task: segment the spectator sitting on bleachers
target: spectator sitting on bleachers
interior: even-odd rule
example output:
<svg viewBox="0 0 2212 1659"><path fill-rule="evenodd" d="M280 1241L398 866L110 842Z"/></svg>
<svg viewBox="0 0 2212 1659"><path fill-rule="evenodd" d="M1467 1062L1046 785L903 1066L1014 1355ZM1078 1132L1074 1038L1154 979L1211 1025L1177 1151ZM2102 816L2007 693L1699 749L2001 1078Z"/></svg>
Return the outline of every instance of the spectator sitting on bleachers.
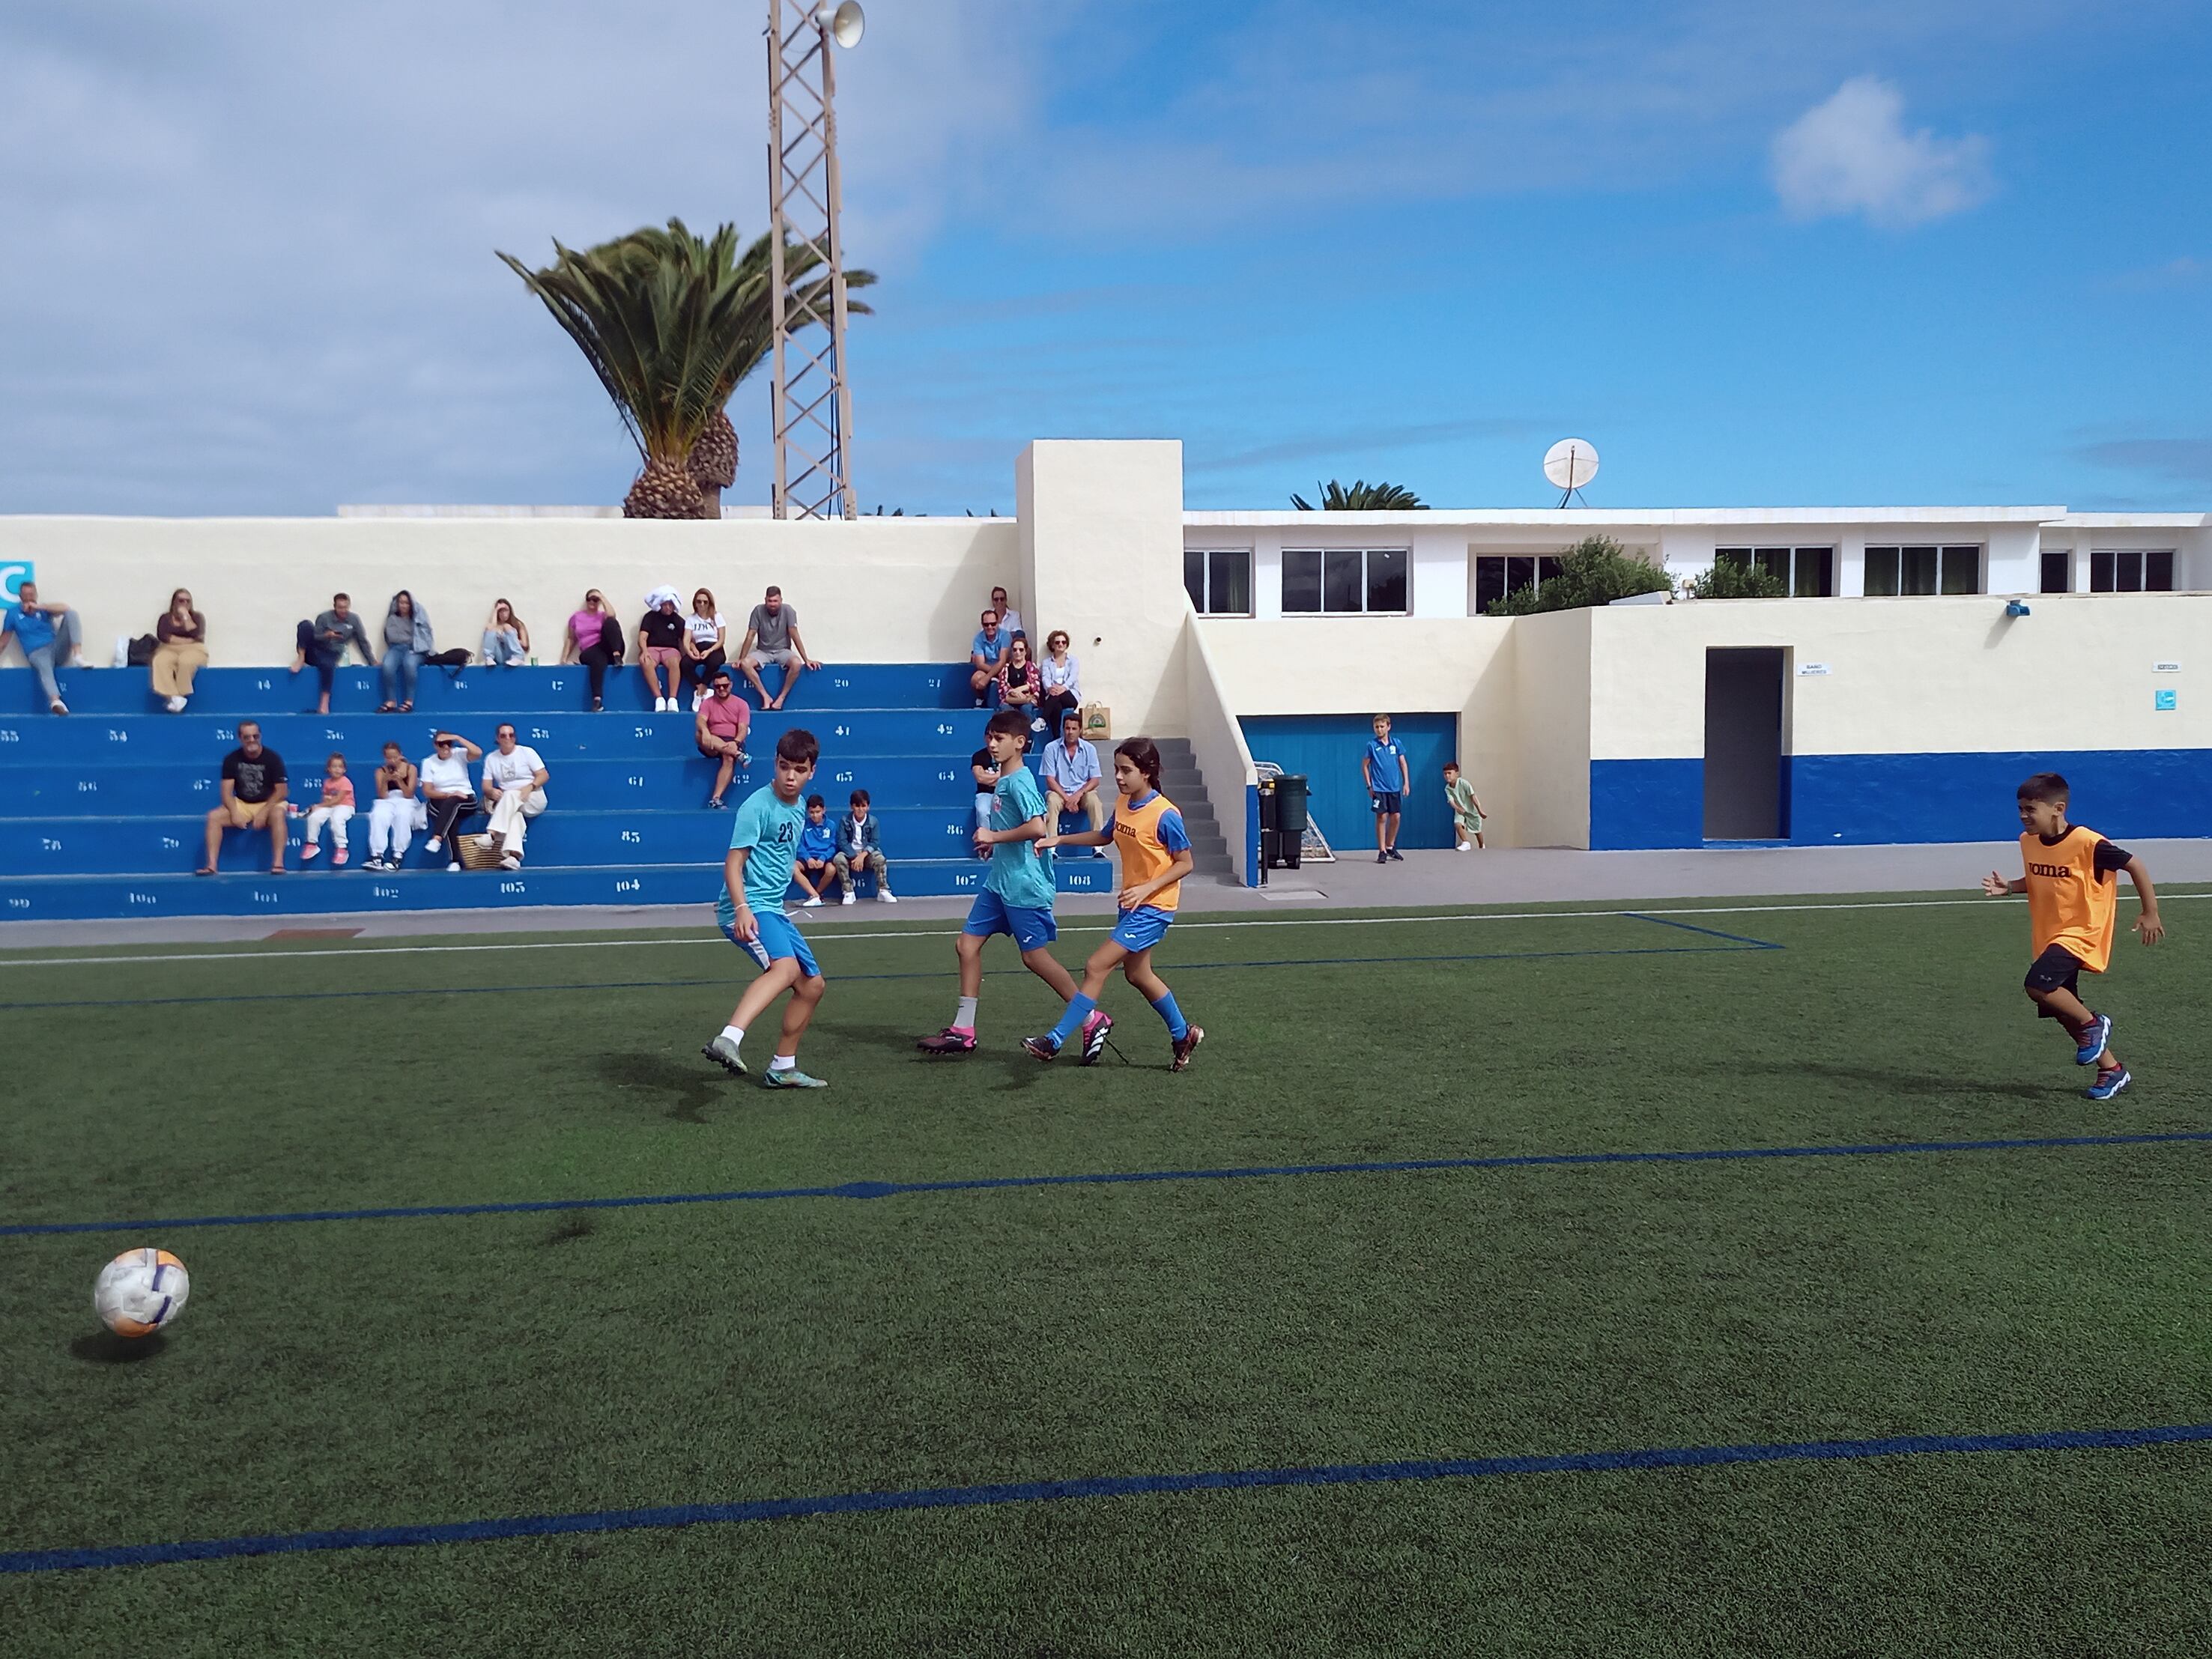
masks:
<svg viewBox="0 0 2212 1659"><path fill-rule="evenodd" d="M1000 772L986 745L973 753L970 763L971 776L975 792L973 803L977 829L988 828L995 801L995 791ZM989 856L986 851L978 854L979 858Z"/></svg>
<svg viewBox="0 0 2212 1659"><path fill-rule="evenodd" d="M205 858L195 873L204 876L216 875L222 835L226 829L266 830L270 838L272 874L283 872L288 826L285 804L288 793L287 770L280 755L263 744L258 721L246 720L238 725L239 746L222 760L220 778L221 804L206 814Z"/></svg>
<svg viewBox="0 0 2212 1659"><path fill-rule="evenodd" d="M880 823L870 812L871 799L866 789L854 789L849 797L850 811L838 820L835 834L836 850L835 870L844 888L841 902L847 905L855 902L857 881L863 873L872 874L878 881L878 901L892 904L897 902L888 884L887 860L881 848Z"/></svg>
<svg viewBox="0 0 2212 1659"><path fill-rule="evenodd" d="M981 613L981 628L971 641L970 684L975 708L984 708L995 691L994 682L1007 651L1009 637L1002 631L998 611L988 609Z"/></svg>
<svg viewBox="0 0 2212 1659"><path fill-rule="evenodd" d="M335 750L328 758L320 797L314 807L307 813L302 836L301 863L311 862L321 854L320 836L326 824L331 830L334 845L333 866L342 868L349 860L349 826L356 811L356 797L343 753Z"/></svg>
<svg viewBox="0 0 2212 1659"><path fill-rule="evenodd" d="M403 589L392 597L383 626L383 650L380 666L384 700L378 713L411 713L417 677L422 662L436 649L430 619L409 591Z"/></svg>
<svg viewBox="0 0 2212 1659"><path fill-rule="evenodd" d="M1012 637L994 684L998 704L1030 716L1037 728L1043 725L1036 714L1043 695L1038 667L1032 659L1027 637L1017 634Z"/></svg>
<svg viewBox="0 0 2212 1659"><path fill-rule="evenodd" d="M1041 708L1048 732L1058 733L1065 713L1080 708L1081 694L1079 660L1069 653L1069 637L1064 630L1055 629L1047 637L1045 654L1037 664L1044 695Z"/></svg>
<svg viewBox="0 0 2212 1659"><path fill-rule="evenodd" d="M818 793L809 797L793 871L793 878L807 896L799 908L820 908L823 890L836 877L836 843L834 831L826 818L826 799Z"/></svg>
<svg viewBox="0 0 2212 1659"><path fill-rule="evenodd" d="M453 850L445 845L459 821L480 810L478 798L469 776L468 763L482 758L482 750L465 738L443 730L434 731L434 753L422 761L419 772L426 805L427 850L433 854L446 854L448 871L462 867Z"/></svg>
<svg viewBox="0 0 2212 1659"><path fill-rule="evenodd" d="M1002 631L1009 641L1016 637L1026 637L1025 629L1020 611L1010 605L1007 591L1004 586L996 586L991 592L991 608L998 613Z"/></svg>
<svg viewBox="0 0 2212 1659"><path fill-rule="evenodd" d="M734 696L731 672L726 666L714 676L712 690L695 715L695 740L701 753L719 762L716 779L707 805L718 810L726 807L725 795L737 767L750 763L744 746L750 727L750 709L742 698Z"/></svg>
<svg viewBox="0 0 2212 1659"><path fill-rule="evenodd" d="M780 586L768 586L763 602L752 608L738 655L738 665L762 699L763 709L780 710L796 685L802 670L819 671L823 664L810 656L800 635L795 609L784 601ZM781 664L785 672L781 685L772 701L769 696L759 672L770 662Z"/></svg>
<svg viewBox="0 0 2212 1659"><path fill-rule="evenodd" d="M78 614L66 605L40 601L36 583L26 581L18 589L18 608L0 613L0 652L3 652L11 634L21 645L27 664L33 670L52 714L66 715L70 712L61 697L54 674L58 654L61 666L83 667L80 652L82 632Z"/></svg>
<svg viewBox="0 0 2212 1659"><path fill-rule="evenodd" d="M514 611L509 601L503 598L497 599L482 636L481 653L484 665L489 668L522 665L528 661L531 645L528 629Z"/></svg>
<svg viewBox="0 0 2212 1659"><path fill-rule="evenodd" d="M419 805L415 796L419 781L416 767L405 758L398 741L387 741L383 747L383 761L375 775L376 797L370 811L368 852L363 868L374 872L396 871L410 842Z"/></svg>
<svg viewBox="0 0 2212 1659"><path fill-rule="evenodd" d="M192 692L197 672L208 662L204 620L193 607L190 591L179 587L173 592L169 608L155 626L156 646L149 669L153 693L162 697L169 712L182 713Z"/></svg>
<svg viewBox="0 0 2212 1659"><path fill-rule="evenodd" d="M684 619L687 632L682 642L683 656L681 665L684 678L692 686L691 709L697 712L716 676L726 661L726 628L711 591L702 587L695 592L692 611Z"/></svg>
<svg viewBox="0 0 2212 1659"><path fill-rule="evenodd" d="M592 712L603 710L605 675L610 666L621 665L624 655L624 642L618 623L609 611L602 594L596 588L587 591L581 608L568 617L561 661L564 664L579 663L586 667Z"/></svg>
<svg viewBox="0 0 2212 1659"><path fill-rule="evenodd" d="M328 714L336 671L349 643L356 647L365 665L375 663L377 659L361 618L351 611L349 595L341 592L333 596L331 607L312 622L302 620L295 628L295 659L289 671L295 675L312 662L320 681L319 702L314 713Z"/></svg>
<svg viewBox="0 0 2212 1659"><path fill-rule="evenodd" d="M484 758L483 768L483 794L491 809L487 832L494 850L501 854L501 869L513 871L521 868L527 820L540 815L547 805L544 787L549 774L536 750L518 744L516 727L503 721L495 731L496 750Z"/></svg>
<svg viewBox="0 0 2212 1659"><path fill-rule="evenodd" d="M1080 737L1081 714L1072 708L1062 714L1059 740L1048 743L1038 756L1036 770L1046 786L1048 824L1053 834L1059 835L1061 813L1079 810L1086 813L1091 830L1103 829L1105 818L1102 765L1094 745Z"/></svg>
<svg viewBox="0 0 2212 1659"><path fill-rule="evenodd" d="M638 627L639 663L657 713L675 712L686 629L678 609L679 601L674 589L665 586L654 589L647 597L647 609ZM667 687L664 696L659 674L665 669Z"/></svg>

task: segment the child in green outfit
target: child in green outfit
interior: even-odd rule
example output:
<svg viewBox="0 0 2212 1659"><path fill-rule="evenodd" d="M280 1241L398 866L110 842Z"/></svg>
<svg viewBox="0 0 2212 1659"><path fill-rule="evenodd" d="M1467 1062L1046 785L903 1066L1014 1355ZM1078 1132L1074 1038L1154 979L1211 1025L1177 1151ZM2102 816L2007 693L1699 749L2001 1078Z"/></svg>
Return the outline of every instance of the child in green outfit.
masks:
<svg viewBox="0 0 2212 1659"><path fill-rule="evenodd" d="M1445 763L1443 771L1446 797L1455 820L1456 851L1485 847L1482 823L1484 811L1470 782L1462 776L1456 762Z"/></svg>

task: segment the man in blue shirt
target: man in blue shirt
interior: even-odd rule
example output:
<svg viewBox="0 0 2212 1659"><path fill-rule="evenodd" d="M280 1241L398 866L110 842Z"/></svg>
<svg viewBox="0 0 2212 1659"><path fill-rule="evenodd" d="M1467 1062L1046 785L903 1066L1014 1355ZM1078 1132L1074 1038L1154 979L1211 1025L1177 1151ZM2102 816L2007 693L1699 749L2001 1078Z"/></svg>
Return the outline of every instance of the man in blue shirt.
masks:
<svg viewBox="0 0 2212 1659"><path fill-rule="evenodd" d="M702 1052L736 1077L748 1074L739 1051L744 1032L786 989L791 990L775 1056L763 1082L770 1088L821 1088L827 1084L797 1069L796 1051L826 987L808 945L782 908L806 817L799 797L818 759L818 743L810 732L794 727L777 739L774 780L743 802L736 816L716 915L722 933L752 957L763 972L744 994L726 1027Z"/></svg>
<svg viewBox="0 0 2212 1659"><path fill-rule="evenodd" d="M997 611L987 609L981 615L981 628L971 642L970 681L975 708L984 708L988 698L994 696L993 684L1011 641L1000 624Z"/></svg>
<svg viewBox="0 0 2212 1659"><path fill-rule="evenodd" d="M993 714L987 728L986 748L999 769L990 821L973 837L979 852L988 851L991 863L956 945L960 993L955 1019L943 1030L916 1043L922 1052L940 1057L972 1054L976 1045L975 1020L981 980L981 951L987 939L999 933L1013 937L1026 966L1066 1002L1076 994L1076 982L1048 948L1056 938L1054 865L1051 853L1033 845L1048 834L1044 797L1022 757L1029 742L1028 716L1007 708Z"/></svg>
<svg viewBox="0 0 2212 1659"><path fill-rule="evenodd" d="M1045 785L1048 820L1052 834L1058 835L1061 813L1079 810L1085 811L1093 832L1102 829L1106 817L1102 793L1102 766L1094 745L1080 738L1080 714L1070 709L1061 716L1060 741L1049 743L1040 757L1038 769Z"/></svg>
<svg viewBox="0 0 2212 1659"><path fill-rule="evenodd" d="M10 635L19 641L27 665L33 670L52 714L66 714L70 712L61 697L54 673L58 653L64 666L83 668L80 654L81 626L77 613L64 605L40 603L35 582L22 582L18 591L18 609L0 611L0 653L3 653Z"/></svg>
<svg viewBox="0 0 2212 1659"><path fill-rule="evenodd" d="M1363 753L1362 773L1376 819L1377 864L1403 860L1395 845L1399 831L1403 796L1410 791L1410 775L1403 747L1390 738L1392 721L1387 714L1375 715L1372 724L1374 737Z"/></svg>

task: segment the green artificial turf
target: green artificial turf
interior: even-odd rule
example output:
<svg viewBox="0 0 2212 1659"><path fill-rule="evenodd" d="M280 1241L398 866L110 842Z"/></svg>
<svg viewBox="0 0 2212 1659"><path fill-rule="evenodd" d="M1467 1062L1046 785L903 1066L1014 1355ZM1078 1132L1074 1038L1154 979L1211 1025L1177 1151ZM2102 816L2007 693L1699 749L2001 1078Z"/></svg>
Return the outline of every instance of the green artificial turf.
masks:
<svg viewBox="0 0 2212 1659"><path fill-rule="evenodd" d="M1890 1155L1269 1176L0 1237L0 1552L1060 1479L1629 1449L2211 1423L2212 1142ZM1655 920L1574 914L1178 927L1158 964L1208 1038L1190 1073L1170 1075L1161 1024L1118 980L1106 995L1128 1064L1041 1066L1013 1048L1054 1004L996 943L974 1058L930 1063L910 1045L951 1012L951 942L940 923L817 934L830 991L802 1055L830 1091L769 1094L699 1059L750 969L726 945L686 936L477 952L236 945L1 968L0 1224L1433 1158L2186 1132L2207 1127L2206 905L2176 897L2159 951L2124 944L2095 994L2139 1083L2106 1107L2017 989L2027 954L2021 906L1771 909ZM14 1654L1376 1653L2176 1653L2212 1638L2199 1570L2212 1545L2212 1444L1133 1496L0 1577L0 1650ZM134 1347L100 1333L86 1297L107 1255L153 1242L185 1257L193 1298L171 1332ZM1073 964L1100 936L1070 926L1059 954Z"/></svg>

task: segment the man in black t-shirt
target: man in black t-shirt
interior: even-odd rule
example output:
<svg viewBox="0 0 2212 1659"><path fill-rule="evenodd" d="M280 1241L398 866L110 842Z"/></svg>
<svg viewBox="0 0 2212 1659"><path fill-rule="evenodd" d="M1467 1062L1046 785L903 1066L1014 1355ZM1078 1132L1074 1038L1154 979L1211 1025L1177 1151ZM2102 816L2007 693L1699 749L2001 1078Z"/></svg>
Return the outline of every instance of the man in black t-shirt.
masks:
<svg viewBox="0 0 2212 1659"><path fill-rule="evenodd" d="M639 623L639 662L657 712L676 712L683 655L682 646L688 629L672 589L660 588L652 596L654 601ZM665 669L667 689L664 696L659 675Z"/></svg>
<svg viewBox="0 0 2212 1659"><path fill-rule="evenodd" d="M222 832L227 829L267 829L270 838L272 873L283 873L288 828L285 805L289 792L287 772L280 755L263 745L258 722L246 720L238 726L240 746L223 759L221 770L222 804L207 814L205 858L196 873L204 876L216 874Z"/></svg>
<svg viewBox="0 0 2212 1659"><path fill-rule="evenodd" d="M994 801L994 793L1001 772L986 747L975 751L970 759L971 777L975 789L975 828L988 828ZM988 849L978 849L977 857L986 859L989 857Z"/></svg>

